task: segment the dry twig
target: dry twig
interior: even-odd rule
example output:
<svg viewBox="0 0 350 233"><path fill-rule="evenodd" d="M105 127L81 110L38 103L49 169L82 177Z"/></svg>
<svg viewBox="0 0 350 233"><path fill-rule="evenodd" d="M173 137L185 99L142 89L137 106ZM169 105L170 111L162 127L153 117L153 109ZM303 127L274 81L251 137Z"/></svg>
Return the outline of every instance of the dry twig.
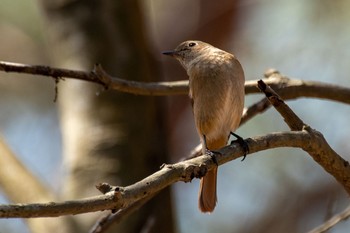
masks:
<svg viewBox="0 0 350 233"><path fill-rule="evenodd" d="M308 232L309 233L323 233L327 231L333 227L338 223L347 219L350 217L350 206L348 206L344 211L334 216L327 221L325 222L321 225Z"/></svg>
<svg viewBox="0 0 350 233"><path fill-rule="evenodd" d="M160 82L149 82L149 83L124 80L116 77L113 77L106 73L99 64L96 64L94 70L90 72L72 70L57 68L53 68L48 66L32 65L23 64L6 62L0 62L0 71L22 73L46 76L48 77L52 77L56 80L59 78L69 78L92 82L103 85L106 89L110 89L117 90L123 92L140 95L150 95L155 96L184 94L188 92L188 81Z"/></svg>
<svg viewBox="0 0 350 233"><path fill-rule="evenodd" d="M103 85L105 88L138 95L148 95L157 96L188 94L188 80L165 82L142 82L130 81L111 76L102 69L101 65L96 64L92 72L88 72L56 68L46 66L22 64L0 61L0 71L23 73L58 78L70 78L92 82ZM271 87L284 99L292 99L300 97L310 97L323 99L327 99L344 103L350 104L350 88L319 82L308 81L304 81L296 79L290 79L281 75L277 70L269 69L265 74L264 82ZM259 93L259 90L256 86L256 80L251 80L245 82L245 90L246 94ZM279 92L283 89L283 92Z"/></svg>

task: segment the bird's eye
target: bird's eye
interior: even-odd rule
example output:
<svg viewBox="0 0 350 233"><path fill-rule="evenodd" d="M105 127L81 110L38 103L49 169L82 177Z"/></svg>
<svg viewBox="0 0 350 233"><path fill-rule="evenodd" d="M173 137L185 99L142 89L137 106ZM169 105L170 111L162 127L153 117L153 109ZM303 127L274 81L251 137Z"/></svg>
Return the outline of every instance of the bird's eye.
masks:
<svg viewBox="0 0 350 233"><path fill-rule="evenodd" d="M192 47L196 45L196 43L195 42L191 42L188 44L190 48L191 47Z"/></svg>

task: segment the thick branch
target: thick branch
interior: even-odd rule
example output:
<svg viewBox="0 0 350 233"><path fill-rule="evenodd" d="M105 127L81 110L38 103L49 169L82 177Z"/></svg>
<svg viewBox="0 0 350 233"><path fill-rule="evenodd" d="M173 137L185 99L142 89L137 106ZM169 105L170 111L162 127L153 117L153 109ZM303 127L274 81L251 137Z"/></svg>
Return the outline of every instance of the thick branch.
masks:
<svg viewBox="0 0 350 233"><path fill-rule="evenodd" d="M215 165L210 156L205 155L171 165L166 165L160 170L140 181L132 185L125 187L116 187L116 190L108 192L104 195L97 196L85 199L68 201L59 203L52 202L40 204L27 204L5 205L0 205L0 218L18 218L41 217L52 217L75 214L106 210L108 209L117 210L125 208L134 203L158 192L168 186L179 181L189 182L196 177L202 177L208 169L212 169ZM302 147L310 141L310 135L305 131L297 132L287 132L275 133L246 140L249 145L250 153L252 153L267 149L279 147ZM217 156L217 161L220 165L226 163L239 157L243 154L243 150L235 143L220 150L222 154Z"/></svg>
<svg viewBox="0 0 350 233"><path fill-rule="evenodd" d="M0 217L5 218L10 218L19 217L23 218L36 217L52 217L98 211L110 209L115 210L126 208L138 201L153 195L168 186L179 181L189 182L196 177L198 178L203 176L207 170L212 169L215 165L210 156L205 155L171 165L166 165L160 170L140 181L132 185L125 187L115 187L115 190L110 191L103 195L98 196L85 199L69 201L58 203L53 202L41 204L0 205ZM249 146L250 153L254 153L262 150L280 147L298 147L306 150L312 145L318 145L321 138L315 137L305 130L298 131L274 133L245 140ZM233 144L225 147L220 150L221 154L217 155L217 161L219 165L226 163L239 157L244 153L237 142Z"/></svg>
<svg viewBox="0 0 350 233"><path fill-rule="evenodd" d="M311 155L314 160L343 185L344 189L350 194L350 169L349 162L345 160L331 148L321 133L307 125L297 116L281 98L277 93L268 86L262 81L262 80L258 81L258 86L261 91L263 91L270 102L281 115L291 130L307 131L311 137L309 141L302 148Z"/></svg>
<svg viewBox="0 0 350 233"><path fill-rule="evenodd" d="M116 201L116 196L115 198L114 191L106 194L84 199L61 202L36 203L30 204L22 204L0 205L0 218L23 218L46 217L54 217L67 215L87 213L90 212L100 211L108 209L112 209Z"/></svg>

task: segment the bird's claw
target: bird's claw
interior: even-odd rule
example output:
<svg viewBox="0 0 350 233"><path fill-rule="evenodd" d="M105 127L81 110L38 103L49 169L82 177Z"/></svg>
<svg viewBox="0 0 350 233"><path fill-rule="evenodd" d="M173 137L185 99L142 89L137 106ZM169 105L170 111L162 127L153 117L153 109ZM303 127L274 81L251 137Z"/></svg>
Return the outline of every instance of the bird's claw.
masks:
<svg viewBox="0 0 350 233"><path fill-rule="evenodd" d="M243 138L236 134L232 132L229 133L234 136L235 138L236 136L236 140L231 141L231 145L236 142L242 147L244 152L243 157L244 158L240 161L244 161L246 157L246 156L249 152L249 147L247 143Z"/></svg>
<svg viewBox="0 0 350 233"><path fill-rule="evenodd" d="M205 154L210 156L213 162L218 166L218 161L217 163L216 155L221 155L221 153L217 151L213 151L206 148L205 153Z"/></svg>

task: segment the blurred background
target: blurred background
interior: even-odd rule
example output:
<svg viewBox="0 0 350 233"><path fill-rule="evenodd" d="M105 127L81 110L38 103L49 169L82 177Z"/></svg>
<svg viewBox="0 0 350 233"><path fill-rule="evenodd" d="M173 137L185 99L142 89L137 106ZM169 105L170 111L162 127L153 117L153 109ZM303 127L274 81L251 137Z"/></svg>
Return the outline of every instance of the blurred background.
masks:
<svg viewBox="0 0 350 233"><path fill-rule="evenodd" d="M0 0L0 60L90 71L96 62L101 63L106 71L119 78L141 81L187 80L186 73L176 61L161 55L161 51L172 49L179 43L188 39L198 39L235 54L242 63L247 81L262 78L265 70L272 67L289 77L326 82L350 87L349 71L350 2L345 0L332 1L312 0L307 1L247 0L230 1L188 0L101 0L56 0L46 1ZM115 185L128 185L156 171L162 163L172 163L187 155L200 142L195 130L188 96L152 97L105 91L101 86L76 80L61 80L58 85L58 101L54 102L55 82L52 78L0 72L0 134L2 147L6 146L13 152L13 156L0 155L0 168L3 172L0 179L0 203L32 202L80 198L99 194L94 185L100 182L109 182ZM197 207L198 179L188 183L177 183L162 193L109 232L142 232L213 232L231 233L258 232L307 232L342 210L349 204L348 196L337 182L320 167L303 150L282 148L260 152L250 156L243 162L237 160L220 167L218 182L218 204L213 215L200 214ZM336 151L349 161L350 147L348 142L350 106L334 102L301 98L287 102L305 122L320 131ZM0 219L0 232L87 232L103 212L78 216L28 220ZM271 109L239 127L237 133L245 138L288 129L278 113ZM332 228L333 233L349 232L350 222L344 221ZM263 95L247 95L246 107L260 99Z"/></svg>

